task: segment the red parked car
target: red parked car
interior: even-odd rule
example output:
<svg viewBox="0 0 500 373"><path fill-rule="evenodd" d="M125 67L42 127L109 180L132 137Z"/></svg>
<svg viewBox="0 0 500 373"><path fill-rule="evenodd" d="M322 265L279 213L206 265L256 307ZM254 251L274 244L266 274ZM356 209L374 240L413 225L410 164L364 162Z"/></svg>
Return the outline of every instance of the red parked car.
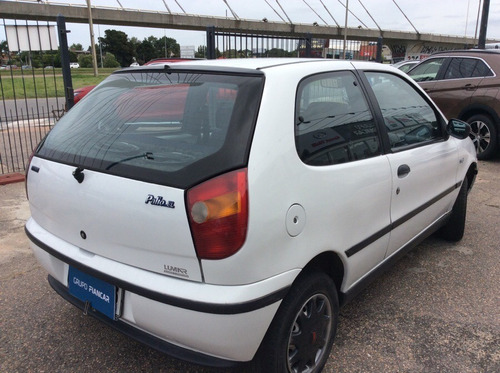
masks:
<svg viewBox="0 0 500 373"><path fill-rule="evenodd" d="M143 66L151 65L155 65L171 63L186 61L192 60L196 60L198 59L176 58L158 58L149 61L144 64ZM87 86L79 88L74 90L74 104L78 103L81 99L93 89L96 85L90 85L92 86Z"/></svg>
<svg viewBox="0 0 500 373"><path fill-rule="evenodd" d="M79 88L74 90L74 104L75 104L81 100L85 95L93 89L96 85L90 85L92 86L87 86Z"/></svg>

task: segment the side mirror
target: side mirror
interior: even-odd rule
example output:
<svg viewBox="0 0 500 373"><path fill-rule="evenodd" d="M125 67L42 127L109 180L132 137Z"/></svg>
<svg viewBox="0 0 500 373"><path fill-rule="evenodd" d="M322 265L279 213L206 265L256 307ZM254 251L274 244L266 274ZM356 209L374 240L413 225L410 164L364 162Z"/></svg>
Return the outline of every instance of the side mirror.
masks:
<svg viewBox="0 0 500 373"><path fill-rule="evenodd" d="M470 136L469 135L471 131L471 128L469 124L463 121L456 119L451 119L448 123L446 129L448 134L453 137L461 140L465 139Z"/></svg>

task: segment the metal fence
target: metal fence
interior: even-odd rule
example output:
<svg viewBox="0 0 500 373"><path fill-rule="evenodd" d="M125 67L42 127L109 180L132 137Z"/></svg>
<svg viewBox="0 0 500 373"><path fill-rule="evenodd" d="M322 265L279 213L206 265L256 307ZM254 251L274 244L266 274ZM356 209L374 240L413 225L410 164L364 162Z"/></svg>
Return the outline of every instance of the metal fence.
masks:
<svg viewBox="0 0 500 373"><path fill-rule="evenodd" d="M64 112L65 102L63 90L60 86L61 68L55 68L54 57L40 48L41 42L41 35L48 26L38 23L36 25L20 24L16 21L8 31L4 21L9 51L1 55L0 84L0 174L24 172L29 157L36 146Z"/></svg>
<svg viewBox="0 0 500 373"><path fill-rule="evenodd" d="M210 59L221 58L292 57L304 57L338 59L373 60L380 60L382 44L381 40L367 41L324 39L312 38L309 34L301 38L284 36L266 35L247 33L233 33L218 31L213 27L208 27L207 32L207 46L206 57Z"/></svg>

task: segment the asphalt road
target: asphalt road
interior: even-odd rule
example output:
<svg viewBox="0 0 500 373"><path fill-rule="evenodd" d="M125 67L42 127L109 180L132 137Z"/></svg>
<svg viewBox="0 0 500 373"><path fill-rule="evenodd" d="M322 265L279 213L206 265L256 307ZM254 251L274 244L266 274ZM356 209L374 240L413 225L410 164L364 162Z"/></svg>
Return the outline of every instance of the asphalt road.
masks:
<svg viewBox="0 0 500 373"><path fill-rule="evenodd" d="M55 110L64 109L65 105L65 97L53 98L41 98L36 99L34 98L27 99L7 100L0 100L0 128L8 123L15 122L16 127L15 117L21 120L29 118L43 118L54 117L53 111Z"/></svg>
<svg viewBox="0 0 500 373"><path fill-rule="evenodd" d="M450 244L436 237L429 238L374 282L353 301L342 309L338 334L324 372L408 372L435 373L500 372L500 159L488 162L480 162L480 172L476 183L469 197L468 218L464 240L456 244ZM0 186L0 372L103 372L239 372L240 370L219 370L205 368L175 360L140 344L88 317L58 296L48 285L45 272L37 263L29 249L22 227L29 215L23 184Z"/></svg>

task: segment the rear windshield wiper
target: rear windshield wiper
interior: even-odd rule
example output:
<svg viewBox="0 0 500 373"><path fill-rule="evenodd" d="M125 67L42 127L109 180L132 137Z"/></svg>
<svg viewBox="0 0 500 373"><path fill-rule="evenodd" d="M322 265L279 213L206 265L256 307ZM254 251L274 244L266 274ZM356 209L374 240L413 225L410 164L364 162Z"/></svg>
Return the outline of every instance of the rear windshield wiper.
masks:
<svg viewBox="0 0 500 373"><path fill-rule="evenodd" d="M106 166L106 170L108 170L117 165L134 159L142 158L150 160L154 160L153 153L151 152L147 152L134 156L130 157L114 162L107 167Z"/></svg>

